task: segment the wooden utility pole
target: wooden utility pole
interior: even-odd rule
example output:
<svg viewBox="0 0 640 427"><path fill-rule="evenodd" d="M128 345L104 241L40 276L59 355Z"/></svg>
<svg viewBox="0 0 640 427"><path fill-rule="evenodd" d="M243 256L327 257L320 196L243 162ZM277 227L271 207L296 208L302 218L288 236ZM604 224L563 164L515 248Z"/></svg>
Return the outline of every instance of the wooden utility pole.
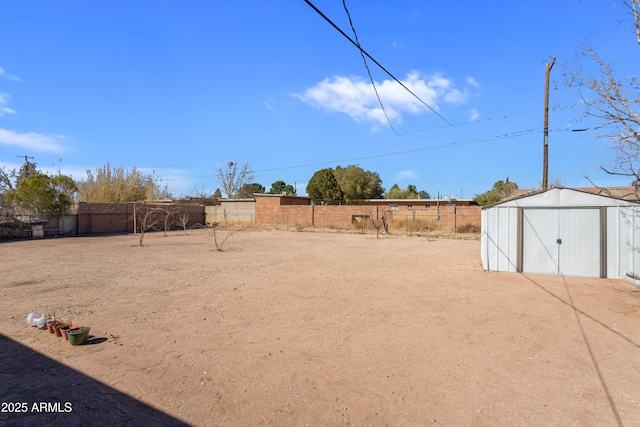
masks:
<svg viewBox="0 0 640 427"><path fill-rule="evenodd" d="M554 56L551 62L546 64L546 77L545 92L544 115L544 140L543 169L543 173L542 190L545 191L548 189L548 120L549 98L549 86L550 72L554 65L557 58Z"/></svg>

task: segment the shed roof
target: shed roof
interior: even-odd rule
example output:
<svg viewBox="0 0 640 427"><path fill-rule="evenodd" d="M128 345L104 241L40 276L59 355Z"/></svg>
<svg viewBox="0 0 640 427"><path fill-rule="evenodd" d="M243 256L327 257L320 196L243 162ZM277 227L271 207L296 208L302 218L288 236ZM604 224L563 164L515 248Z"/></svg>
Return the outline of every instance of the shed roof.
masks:
<svg viewBox="0 0 640 427"><path fill-rule="evenodd" d="M512 206L525 207L591 207L614 206L638 206L638 201L625 199L602 194L595 194L593 192L582 189L573 189L561 187L556 187L548 190L525 194L483 207L484 210L495 206L506 207Z"/></svg>

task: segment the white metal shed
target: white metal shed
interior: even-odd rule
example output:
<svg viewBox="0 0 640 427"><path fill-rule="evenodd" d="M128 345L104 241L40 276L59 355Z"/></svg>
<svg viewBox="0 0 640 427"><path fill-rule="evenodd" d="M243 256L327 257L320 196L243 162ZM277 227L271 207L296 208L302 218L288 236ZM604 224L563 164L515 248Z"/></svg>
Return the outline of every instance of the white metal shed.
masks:
<svg viewBox="0 0 640 427"><path fill-rule="evenodd" d="M512 199L483 208L481 214L481 259L485 270L588 277L621 278L627 273L640 273L640 203L566 188L554 188L549 190Z"/></svg>

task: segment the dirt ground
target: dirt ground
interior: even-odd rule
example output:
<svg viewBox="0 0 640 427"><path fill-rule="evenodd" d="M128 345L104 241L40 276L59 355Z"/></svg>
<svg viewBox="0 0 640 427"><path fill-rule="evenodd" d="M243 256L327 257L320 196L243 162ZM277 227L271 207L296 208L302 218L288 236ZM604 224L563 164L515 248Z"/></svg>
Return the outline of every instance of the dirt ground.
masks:
<svg viewBox="0 0 640 427"><path fill-rule="evenodd" d="M640 426L640 290L619 280L551 277L482 271L479 240L430 239L415 237L281 231L251 231L234 234L219 253L203 229L185 235L181 232L147 234L143 248L133 235L55 239L0 243L0 425L124 425L271 426L495 426L499 425L566 426ZM92 327L89 345L73 347L62 339L26 325L28 312L54 312L60 318Z"/></svg>

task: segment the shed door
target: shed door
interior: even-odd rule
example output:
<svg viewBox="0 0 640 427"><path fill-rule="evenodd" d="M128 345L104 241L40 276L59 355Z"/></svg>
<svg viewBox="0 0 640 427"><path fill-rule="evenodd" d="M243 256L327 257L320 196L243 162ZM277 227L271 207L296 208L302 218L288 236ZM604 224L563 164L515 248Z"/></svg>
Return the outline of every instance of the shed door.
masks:
<svg viewBox="0 0 640 427"><path fill-rule="evenodd" d="M523 272L528 273L562 275L589 277L600 277L600 209L523 209Z"/></svg>

